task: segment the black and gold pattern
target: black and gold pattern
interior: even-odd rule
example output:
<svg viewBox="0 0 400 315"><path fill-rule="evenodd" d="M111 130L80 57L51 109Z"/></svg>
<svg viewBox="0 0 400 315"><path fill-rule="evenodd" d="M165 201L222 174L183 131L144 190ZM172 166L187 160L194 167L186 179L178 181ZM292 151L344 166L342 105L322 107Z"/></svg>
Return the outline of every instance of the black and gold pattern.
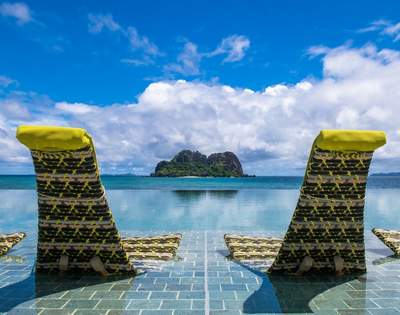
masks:
<svg viewBox="0 0 400 315"><path fill-rule="evenodd" d="M238 260L266 260L275 258L282 244L282 239L270 237L261 237L247 236L231 234L225 234L224 237L225 242L229 250L231 258Z"/></svg>
<svg viewBox="0 0 400 315"><path fill-rule="evenodd" d="M388 230L375 228L371 230L380 240L394 252L396 256L400 256L400 231L396 230Z"/></svg>
<svg viewBox="0 0 400 315"><path fill-rule="evenodd" d="M11 248L17 244L24 238L25 238L26 234L22 232L16 232L18 233L8 234L0 234L0 257L8 253L8 252Z"/></svg>
<svg viewBox="0 0 400 315"><path fill-rule="evenodd" d="M38 250L36 267L37 271L47 270L45 271L59 270L60 256L68 256L68 270L91 270L90 259L96 255L100 258L106 270L111 273L133 271L132 259L160 259L165 260L171 258L175 255L181 239L181 234L168 235L153 237L133 238L122 240L119 234L105 196L105 192L100 180L95 153L92 145L82 149L70 151L31 151L36 173L39 213L39 223Z"/></svg>
<svg viewBox="0 0 400 315"><path fill-rule="evenodd" d="M114 222L112 214L108 206L104 189L101 184L94 150L89 146L80 150L51 152L39 151L32 151L32 156L35 168L38 196L39 218L39 229L36 267L37 271L59 269L59 260L62 255L68 256L69 260L68 269L92 269L89 262L92 257L98 256L108 272L133 271L132 266L121 243L121 239Z"/></svg>
<svg viewBox="0 0 400 315"><path fill-rule="evenodd" d="M334 256L338 256L344 259L344 271L362 271L366 270L365 261L364 234L364 204L367 176L373 152L344 152L323 150L314 144L310 157L300 195L295 211L279 252L270 269L271 272L296 271L305 256L311 256L314 261L313 268L317 271L335 270Z"/></svg>
<svg viewBox="0 0 400 315"><path fill-rule="evenodd" d="M313 271L320 272L324 271L349 272L365 270L364 225L364 204L367 179L370 164L374 150L385 143L386 139L384 133L372 131L322 131L313 144L298 202L284 240L268 237L257 237L226 234L224 238L232 258L240 260L260 260L275 259L268 272L296 272L300 274L303 272L302 262L309 263L311 258ZM339 271L335 265L335 260L341 265Z"/></svg>

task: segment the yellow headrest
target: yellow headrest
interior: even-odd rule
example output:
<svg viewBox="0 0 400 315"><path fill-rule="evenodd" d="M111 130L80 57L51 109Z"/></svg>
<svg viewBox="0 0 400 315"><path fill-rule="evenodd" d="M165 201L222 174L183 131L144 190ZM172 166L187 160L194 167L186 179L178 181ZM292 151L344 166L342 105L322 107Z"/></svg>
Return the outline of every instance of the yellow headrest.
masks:
<svg viewBox="0 0 400 315"><path fill-rule="evenodd" d="M86 131L85 129L80 128L76 128L52 126L18 126L16 136L20 142L32 150L49 151L57 151L76 150L92 145L91 137Z"/></svg>
<svg viewBox="0 0 400 315"><path fill-rule="evenodd" d="M373 151L382 146L386 143L386 136L383 131L357 130L322 130L316 139L315 144L320 148L325 150L344 151Z"/></svg>

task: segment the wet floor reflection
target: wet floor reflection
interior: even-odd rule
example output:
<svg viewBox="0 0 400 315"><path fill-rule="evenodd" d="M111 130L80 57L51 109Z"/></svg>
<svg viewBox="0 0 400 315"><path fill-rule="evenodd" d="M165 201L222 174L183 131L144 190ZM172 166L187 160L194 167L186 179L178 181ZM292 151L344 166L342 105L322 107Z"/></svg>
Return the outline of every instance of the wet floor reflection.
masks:
<svg viewBox="0 0 400 315"><path fill-rule="evenodd" d="M0 288L0 296L4 299L0 305L0 312L8 312L18 306L18 308L27 308L34 307L34 303L41 303L37 299L45 297L48 299L58 299L64 295L68 291L73 291L78 288L78 293L77 297L84 298L88 298L84 292L79 293L83 287L89 291L101 288L111 287L113 283L125 282L133 279L131 275L110 276L105 278L97 275L69 274L35 274L33 271L26 279ZM42 311L38 308L38 312Z"/></svg>
<svg viewBox="0 0 400 315"><path fill-rule="evenodd" d="M365 297L362 293L366 288L365 281L360 281L365 274L349 275L338 277L334 275L309 275L303 276L271 274L262 270L255 265L250 266L242 263L236 262L240 266L257 276L261 279L262 283L258 290L254 291L243 303L243 313L249 314L272 313L312 313L329 305L337 305L339 308L344 298L349 297L345 291L352 289L351 284L356 284L360 294L356 297L361 299ZM346 309L346 304L341 306Z"/></svg>

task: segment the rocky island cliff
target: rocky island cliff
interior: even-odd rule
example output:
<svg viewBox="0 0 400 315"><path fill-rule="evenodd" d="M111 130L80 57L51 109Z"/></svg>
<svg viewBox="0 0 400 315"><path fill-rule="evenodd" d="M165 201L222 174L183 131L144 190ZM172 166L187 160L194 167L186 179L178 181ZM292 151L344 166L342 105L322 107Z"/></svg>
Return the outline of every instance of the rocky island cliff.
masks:
<svg viewBox="0 0 400 315"><path fill-rule="evenodd" d="M184 176L215 177L240 177L244 176L241 164L239 160L235 154L231 152L218 153L214 153L208 156L205 155L197 151L184 150L175 155L171 161L162 161L157 164L155 171L151 176L162 177L180 177Z"/></svg>

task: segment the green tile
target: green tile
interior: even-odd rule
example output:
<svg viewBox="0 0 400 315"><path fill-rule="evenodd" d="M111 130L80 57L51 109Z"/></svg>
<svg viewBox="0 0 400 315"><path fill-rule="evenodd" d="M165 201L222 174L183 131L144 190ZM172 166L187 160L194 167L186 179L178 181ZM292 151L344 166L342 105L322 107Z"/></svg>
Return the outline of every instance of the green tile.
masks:
<svg viewBox="0 0 400 315"><path fill-rule="evenodd" d="M190 309L191 307L191 301L189 300L163 300L161 305L161 309L173 309L171 310L178 309Z"/></svg>
<svg viewBox="0 0 400 315"><path fill-rule="evenodd" d="M105 300L101 300L99 304L94 308L99 309L109 309L124 310L128 304L129 302L129 300L125 300L107 299L103 299Z"/></svg>
<svg viewBox="0 0 400 315"><path fill-rule="evenodd" d="M107 312L107 310L99 310L83 309L79 309L74 312L74 315L105 315Z"/></svg>
<svg viewBox="0 0 400 315"><path fill-rule="evenodd" d="M203 311L197 310L175 310L174 313L174 315L204 315L204 309Z"/></svg>
<svg viewBox="0 0 400 315"><path fill-rule="evenodd" d="M138 315L140 314L140 310L109 310L111 311L107 312L107 315Z"/></svg>
<svg viewBox="0 0 400 315"><path fill-rule="evenodd" d="M116 284L112 286L111 290L127 291L131 289L132 287L132 285L130 284L120 283L122 284Z"/></svg>
<svg viewBox="0 0 400 315"><path fill-rule="evenodd" d="M371 314L368 310L364 309L347 309L343 310L337 310L338 314L341 315L369 315Z"/></svg>
<svg viewBox="0 0 400 315"><path fill-rule="evenodd" d="M37 301L35 305L38 308L48 308L55 309L60 308L68 302L68 299L43 299L38 301Z"/></svg>
<svg viewBox="0 0 400 315"><path fill-rule="evenodd" d="M373 315L400 315L400 311L396 309L392 308L381 308L383 309L378 309L370 310L370 313Z"/></svg>
<svg viewBox="0 0 400 315"><path fill-rule="evenodd" d="M120 299L145 299L149 298L150 294L150 292L148 291L123 291L122 295L121 295Z"/></svg>
<svg viewBox="0 0 400 315"><path fill-rule="evenodd" d="M379 306L383 308L396 308L400 309L400 299L381 298L372 298L374 299L370 299Z"/></svg>
<svg viewBox="0 0 400 315"><path fill-rule="evenodd" d="M224 310L212 311L211 309L210 314L211 315L239 315L241 314L240 310Z"/></svg>
<svg viewBox="0 0 400 315"><path fill-rule="evenodd" d="M114 284L112 283L103 283L99 284L86 286L83 290L91 291L104 290L110 290Z"/></svg>
<svg viewBox="0 0 400 315"><path fill-rule="evenodd" d="M92 299L120 299L121 295L126 291L96 291L92 297Z"/></svg>
<svg viewBox="0 0 400 315"><path fill-rule="evenodd" d="M243 305L244 301L232 300L224 300L224 303L225 309L230 310L241 310L243 309Z"/></svg>
<svg viewBox="0 0 400 315"><path fill-rule="evenodd" d="M84 298L88 299L93 295L93 291L72 290L71 290L70 289L63 297L63 298L70 299L74 299L74 298L78 299L82 299Z"/></svg>
<svg viewBox="0 0 400 315"><path fill-rule="evenodd" d="M128 309L157 309L159 308L161 304L161 300L131 300L127 308Z"/></svg>
<svg viewBox="0 0 400 315"><path fill-rule="evenodd" d="M336 310L317 310L312 313L314 315L336 315L338 314ZM304 313L299 313L299 315L304 315ZM290 315L294 315L296 314L290 313Z"/></svg>
<svg viewBox="0 0 400 315"><path fill-rule="evenodd" d="M352 298L376 298L379 296L371 290L350 290L345 292Z"/></svg>
<svg viewBox="0 0 400 315"><path fill-rule="evenodd" d="M68 303L62 308L81 309L93 309L100 300L96 300L78 299L72 299L68 301Z"/></svg>
<svg viewBox="0 0 400 315"><path fill-rule="evenodd" d="M315 303L319 310L329 310L344 309L348 308L347 304L346 304L341 300L317 300L319 301L315 301Z"/></svg>
<svg viewBox="0 0 400 315"><path fill-rule="evenodd" d="M143 315L172 315L173 311L171 310L142 310L140 314Z"/></svg>
<svg viewBox="0 0 400 315"><path fill-rule="evenodd" d="M344 301L350 308L355 309L361 309L378 308L378 306L369 299L345 299Z"/></svg>
<svg viewBox="0 0 400 315"><path fill-rule="evenodd" d="M169 291L152 291L150 297L152 299L177 299L178 293L179 292Z"/></svg>
<svg viewBox="0 0 400 315"><path fill-rule="evenodd" d="M209 302L209 308L212 310L220 310L224 308L223 301L224 300L217 300L211 299Z"/></svg>
<svg viewBox="0 0 400 315"><path fill-rule="evenodd" d="M193 300L192 303L192 309L197 310L203 310L204 313L205 304L205 301L203 300Z"/></svg>
<svg viewBox="0 0 400 315"><path fill-rule="evenodd" d="M59 309L45 309L39 314L42 315L72 315L74 311L75 310Z"/></svg>

